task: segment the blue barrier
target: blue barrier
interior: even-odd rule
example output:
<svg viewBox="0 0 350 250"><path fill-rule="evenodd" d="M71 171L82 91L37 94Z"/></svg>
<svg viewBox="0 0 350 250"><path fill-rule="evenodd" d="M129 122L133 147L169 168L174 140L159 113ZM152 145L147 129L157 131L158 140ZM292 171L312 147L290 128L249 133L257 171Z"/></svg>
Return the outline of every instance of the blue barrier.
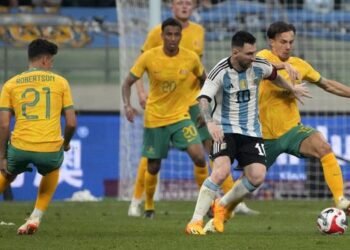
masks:
<svg viewBox="0 0 350 250"><path fill-rule="evenodd" d="M119 127L120 123L118 114L81 114L78 118L79 126L72 142L72 150L66 153L64 163L61 169L61 178L54 199L62 199L71 197L74 192L86 189L90 190L94 196L100 197L105 194L105 181L111 179L115 180L119 179ZM349 126L345 125L350 123L350 115L336 115L334 116L311 116L303 117L303 123L314 127L321 131L327 138L336 154L350 160L350 133ZM307 161L290 156L282 155L271 168L267 176L267 180L281 180L285 179L292 180L304 180L308 177L305 172L307 168ZM168 179L185 180L193 178L192 170L193 166L187 154L177 154L174 148L169 153L169 157L173 161L180 162L176 166L176 170L170 168L171 164L169 159L162 161L161 179ZM20 175L13 184L13 191L16 200L33 200L36 196L37 186L39 182L39 176L35 172ZM350 181L350 164L340 160L339 162L344 172L344 179ZM234 170L234 174L237 178L241 173Z"/></svg>

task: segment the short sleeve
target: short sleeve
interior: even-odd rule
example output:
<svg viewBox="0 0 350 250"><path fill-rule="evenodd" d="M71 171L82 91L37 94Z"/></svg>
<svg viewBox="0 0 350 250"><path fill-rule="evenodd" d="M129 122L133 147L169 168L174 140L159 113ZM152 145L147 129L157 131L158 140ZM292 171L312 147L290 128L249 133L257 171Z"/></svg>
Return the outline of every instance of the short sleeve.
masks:
<svg viewBox="0 0 350 250"><path fill-rule="evenodd" d="M135 77L140 78L141 78L146 69L147 64L147 58L149 53L145 52L146 53L142 53L136 60L134 64L130 70L130 73L134 75Z"/></svg>
<svg viewBox="0 0 350 250"><path fill-rule="evenodd" d="M4 84L0 94L0 110L12 110L13 108L11 103L10 90L10 89L8 84Z"/></svg>

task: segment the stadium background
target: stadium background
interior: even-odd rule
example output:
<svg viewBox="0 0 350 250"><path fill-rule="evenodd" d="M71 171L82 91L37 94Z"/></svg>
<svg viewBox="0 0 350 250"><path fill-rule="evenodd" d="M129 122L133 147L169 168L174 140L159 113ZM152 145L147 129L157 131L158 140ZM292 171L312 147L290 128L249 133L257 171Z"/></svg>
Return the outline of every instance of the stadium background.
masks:
<svg viewBox="0 0 350 250"><path fill-rule="evenodd" d="M125 128L130 126L119 116L120 98L120 82L138 53L147 31L148 10L147 1L118 1L126 16L119 17L114 7L102 8L62 7L54 17L63 17L64 26L71 26L69 39L62 39L60 52L55 61L55 70L68 78L71 84L79 116L79 126L73 141L73 150L66 154L66 158L62 168L60 184L54 199L62 199L70 197L74 192L85 189L90 190L94 196L118 196L124 199L129 197L130 189L118 191L118 182L134 175L140 147L132 147L140 144L140 132L138 127L137 134ZM290 4L282 4L278 1L243 1L227 0L208 8L201 7L196 12L195 18L205 26L207 32L204 62L208 71L217 60L226 55L229 50L229 39L235 30L246 29L254 33L259 39L258 48L265 48L264 30L271 21L286 20L294 23L297 27L298 40L295 54L306 58L325 76L347 83L349 72L347 62L350 45L350 9L345 1L315 1L311 12L306 0L303 6L300 1L288 1ZM314 98L303 106L303 122L318 128L328 139L338 156L350 159L350 117L348 111L348 100L333 97L311 87ZM322 183L314 180L320 176L311 176L312 169L318 170L318 162L299 160L293 157L282 156L278 160L261 193L255 195L260 198L286 198L294 196L303 197L323 197L328 196ZM34 32L28 32L29 36L24 36L27 27L21 30L22 39L16 35L16 28L10 29L11 18L0 18L0 54L0 78L2 82L26 68L26 54L23 46ZM162 179L168 181L166 190L173 189L172 183L182 183L182 189L176 194L167 192L160 198L169 198L192 199L195 188L187 181L192 179L188 157L180 154L180 158L174 160L181 162L175 171L165 166L173 164L167 161L163 163ZM35 189L38 184L38 176L32 172L18 177L13 184L15 200L29 200L35 198ZM50 20L42 8L37 8L30 14L38 23ZM341 161L347 183L350 179L349 162ZM171 15L167 4L162 4L162 19ZM51 29L49 34L60 34L60 26L50 25ZM22 15L17 9L13 9L6 17ZM128 29L134 36L134 28L138 31L135 36L131 37L121 27ZM44 25L36 25L40 32L44 32ZM136 4L131 11L128 4ZM170 152L176 156L170 158L178 157L178 152ZM316 9L315 2L320 3ZM121 37L128 41L123 43ZM142 124L139 118L138 125Z"/></svg>

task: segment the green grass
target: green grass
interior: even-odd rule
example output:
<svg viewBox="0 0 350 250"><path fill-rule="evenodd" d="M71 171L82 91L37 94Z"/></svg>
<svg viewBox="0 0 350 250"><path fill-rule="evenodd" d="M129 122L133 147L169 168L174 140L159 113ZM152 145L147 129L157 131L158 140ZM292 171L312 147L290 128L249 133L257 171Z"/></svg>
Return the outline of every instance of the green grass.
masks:
<svg viewBox="0 0 350 250"><path fill-rule="evenodd" d="M194 202L161 202L157 203L156 217L153 221L141 218L131 218L126 216L128 203L114 200L106 200L98 203L60 202L53 202L45 216L39 231L34 236L16 236L16 228L22 224L24 218L31 212L32 203L24 202L0 202L0 221L14 222L17 226L0 226L0 249L117 249L172 249L176 250L189 249L214 249L257 250L264 249L268 250L315 249L319 250L324 249L348 249L350 233L340 236L328 236L320 234L316 227L316 217L321 210L331 204L325 201L248 201L249 206L262 212L257 216L246 216L238 215L227 224L224 234L213 234L205 236L189 236L184 234L184 228L192 214L194 207Z"/></svg>

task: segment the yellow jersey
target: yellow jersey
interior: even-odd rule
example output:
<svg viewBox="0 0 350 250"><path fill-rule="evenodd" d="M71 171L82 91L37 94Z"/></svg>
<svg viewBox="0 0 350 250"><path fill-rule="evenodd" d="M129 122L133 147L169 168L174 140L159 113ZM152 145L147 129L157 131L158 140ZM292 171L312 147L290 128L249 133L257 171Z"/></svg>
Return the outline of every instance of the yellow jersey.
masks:
<svg viewBox="0 0 350 250"><path fill-rule="evenodd" d="M301 121L299 110L296 99L293 97L289 97L289 92L273 84L268 80L263 80L260 85L259 90L259 117L262 125L263 139L276 139L278 138L295 126ZM299 72L299 78L295 84L299 84L305 81L310 83L314 83L319 81L321 77L320 73L313 68L310 64L298 57L290 57L286 62L293 66ZM271 63L274 64L282 63L278 56L274 55L270 50L265 49L257 53L257 56L265 59ZM285 69L278 70L278 74L282 76L286 80L290 82L289 75Z"/></svg>
<svg viewBox="0 0 350 250"><path fill-rule="evenodd" d="M188 88L189 80L194 76L199 77L204 73L204 68L198 56L193 52L184 48L180 47L178 54L174 56L170 57L165 54L163 50L163 45L149 50L141 54L130 71L131 74L140 79L145 71L146 71L150 80L150 86L148 98L144 116L144 126L147 128L153 128L160 127L172 124L182 120L189 119L188 106Z"/></svg>
<svg viewBox="0 0 350 250"><path fill-rule="evenodd" d="M195 52L199 57L202 57L204 49L205 32L204 28L200 25L190 21L188 26L182 29L182 37L180 42L180 46ZM162 31L161 30L161 25L158 25L149 32L141 50L143 52L144 52L152 48L157 47L163 45L163 41L161 35ZM196 77L192 75L192 79L189 79L188 90L189 97L188 101L188 105L191 106L197 103L196 99L199 93L201 87Z"/></svg>
<svg viewBox="0 0 350 250"><path fill-rule="evenodd" d="M15 117L15 126L11 136L11 144L15 147L22 150L38 152L54 152L59 151L63 143L61 131L61 113L63 109L68 109L73 108L73 102L70 87L66 79L61 76L51 72L37 69L32 69L13 77L5 83L2 89L0 97L0 110L8 110L13 112Z"/></svg>

